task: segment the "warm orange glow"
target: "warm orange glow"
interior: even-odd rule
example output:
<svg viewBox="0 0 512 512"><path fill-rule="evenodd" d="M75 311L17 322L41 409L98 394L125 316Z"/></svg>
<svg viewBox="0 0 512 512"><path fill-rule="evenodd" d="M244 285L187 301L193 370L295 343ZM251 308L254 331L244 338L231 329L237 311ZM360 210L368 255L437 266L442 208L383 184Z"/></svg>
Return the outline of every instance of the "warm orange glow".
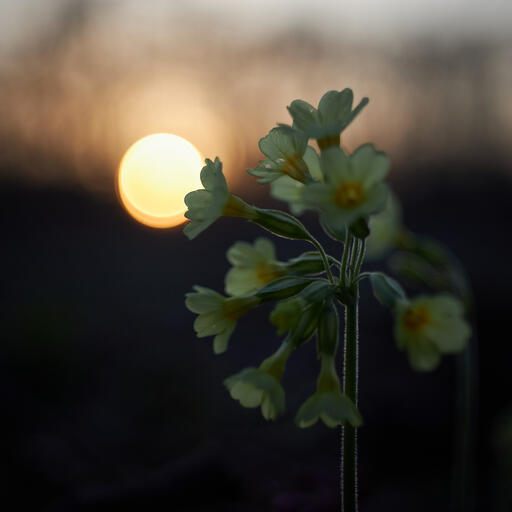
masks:
<svg viewBox="0 0 512 512"><path fill-rule="evenodd" d="M183 214L186 210L183 198L190 191L202 188L199 177L201 168L204 164L201 156L196 148L186 140L176 135L160 133L147 136L134 143L126 152L120 164L117 183L119 195L125 208L136 220L151 227L164 228L172 227L182 223L186 220Z"/></svg>

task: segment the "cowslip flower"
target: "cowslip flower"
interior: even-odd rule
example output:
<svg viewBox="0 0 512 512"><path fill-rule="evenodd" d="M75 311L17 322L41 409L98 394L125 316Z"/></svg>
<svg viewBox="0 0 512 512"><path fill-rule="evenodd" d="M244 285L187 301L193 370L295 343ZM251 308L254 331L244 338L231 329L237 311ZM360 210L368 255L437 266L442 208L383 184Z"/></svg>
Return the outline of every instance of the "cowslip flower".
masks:
<svg viewBox="0 0 512 512"><path fill-rule="evenodd" d="M321 355L321 370L317 382L317 391L303 403L296 416L296 422L299 427L303 428L312 427L320 418L326 426L333 428L339 425L344 425L348 422L355 427L359 427L362 423L361 415L354 404L346 395L341 393L339 379L335 367L334 355Z"/></svg>
<svg viewBox="0 0 512 512"><path fill-rule="evenodd" d="M185 227L183 231L189 239L193 239L222 216L226 216L241 217L251 219L255 214L254 209L239 198L229 192L225 178L222 171L222 164L217 156L214 162L209 159L205 160L206 165L202 168L200 176L204 189L194 191L187 194L184 200L189 210L184 214L190 221Z"/></svg>
<svg viewBox="0 0 512 512"><path fill-rule="evenodd" d="M257 238L252 246L249 242L238 241L227 252L228 261L234 266L228 272L225 279L225 289L227 294L236 296L245 295L255 292L271 281L286 274L287 270L284 264L276 260L276 256L274 244L268 238Z"/></svg>
<svg viewBox="0 0 512 512"><path fill-rule="evenodd" d="M370 144L365 144L356 149L351 155L346 155L341 148L335 147L329 148L321 154L321 168L324 178L324 183L305 184L302 194L302 198L309 209L314 209L320 211L320 220L334 232L343 232L348 225L360 218L364 218L379 211L384 205L387 197L388 187L383 181L388 171L389 161L385 154L379 152Z"/></svg>
<svg viewBox="0 0 512 512"><path fill-rule="evenodd" d="M395 323L394 330L396 342L399 349L407 351L411 366L418 371L432 371L440 364L441 354L459 352L463 350L471 335L471 329L464 317L464 307L459 300L449 295L442 294L434 296L420 296L410 301L398 301L395 307Z"/></svg>
<svg viewBox="0 0 512 512"><path fill-rule="evenodd" d="M260 406L262 414L266 420L270 419L274 420L285 411L285 394L280 382L287 360L294 348L285 341L277 351L271 356L264 360L258 368L253 367L247 368L236 374L226 379L224 383L233 399L238 400L243 407L252 408Z"/></svg>
<svg viewBox="0 0 512 512"><path fill-rule="evenodd" d="M400 234L403 228L402 223L402 213L400 205L395 195L390 192L387 199L384 209L380 212L370 217L368 225L369 225L370 234L366 241L366 256L372 260L379 259L393 249Z"/></svg>
<svg viewBox="0 0 512 512"><path fill-rule="evenodd" d="M275 326L277 330L277 334L280 336L286 332L294 328L298 322L301 315L306 305L304 300L300 296L296 296L290 299L278 302L270 314L269 319L271 324Z"/></svg>
<svg viewBox="0 0 512 512"><path fill-rule="evenodd" d="M256 297L235 297L227 298L220 294L210 289L198 286L194 286L194 292L187 293L185 302L188 309L194 313L199 315L194 322L194 329L198 337L203 337L215 335L213 343L213 349L215 354L221 354L227 350L229 339L236 326L237 320L255 306L259 304L260 300Z"/></svg>
<svg viewBox="0 0 512 512"><path fill-rule="evenodd" d="M353 97L353 93L351 89L347 88L341 91L329 91L322 96L317 109L316 109L308 103L302 100L296 100L291 103L288 110L293 119L293 127L303 132L310 138L316 139L321 150L331 146L339 146L340 142L340 134L354 119L369 101L368 98L363 98L359 104L352 110Z"/></svg>
<svg viewBox="0 0 512 512"><path fill-rule="evenodd" d="M296 215L302 214L307 207L302 198L302 192L304 188L304 184L288 176L282 176L270 184L270 192L272 197L287 202L291 212ZM320 166L320 157L312 146L308 146L304 154L303 159L307 166L310 174L313 179L317 181L323 181L323 177Z"/></svg>
<svg viewBox="0 0 512 512"><path fill-rule="evenodd" d="M283 176L288 176L300 182L304 182L309 178L307 166L303 159L304 154L307 146L307 137L302 133L287 126L279 126L271 130L268 135L259 140L259 146L260 150L268 159L262 159L256 168L247 170L248 173L260 178L258 182L263 184L271 182Z"/></svg>

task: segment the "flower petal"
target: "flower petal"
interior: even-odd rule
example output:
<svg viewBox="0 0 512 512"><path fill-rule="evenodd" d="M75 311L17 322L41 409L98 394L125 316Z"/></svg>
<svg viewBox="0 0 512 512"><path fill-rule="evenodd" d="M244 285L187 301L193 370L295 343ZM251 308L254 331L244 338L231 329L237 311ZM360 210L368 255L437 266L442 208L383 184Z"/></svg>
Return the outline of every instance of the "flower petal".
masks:
<svg viewBox="0 0 512 512"><path fill-rule="evenodd" d="M184 227L183 231L186 236L191 240L195 238L202 232L207 229L210 225L214 223L216 219L211 219L207 220L200 221L192 220Z"/></svg>
<svg viewBox="0 0 512 512"><path fill-rule="evenodd" d="M225 279L225 290L227 294L234 296L240 296L247 295L256 291L264 285L260 280L259 281L255 268L232 267L227 273Z"/></svg>
<svg viewBox="0 0 512 512"><path fill-rule="evenodd" d="M440 353L436 346L428 340L418 339L413 343L409 343L407 348L408 350L408 356L411 366L417 371L423 372L435 370L439 365L441 357Z"/></svg>
<svg viewBox="0 0 512 512"><path fill-rule="evenodd" d="M227 192L227 184L224 176L222 170L222 164L217 156L214 162L209 159L205 160L206 165L202 169L200 174L200 178L202 183L206 190L210 190L219 189L223 190Z"/></svg>
<svg viewBox="0 0 512 512"><path fill-rule="evenodd" d="M234 322L224 317L221 311L212 311L212 312L199 315L195 320L193 326L198 337L204 337L218 334L222 332L227 328L234 324Z"/></svg>
<svg viewBox="0 0 512 512"><path fill-rule="evenodd" d="M350 173L350 158L345 154L341 148L334 146L326 149L322 154L320 158L321 162L321 167L325 182L332 186L337 186L342 181L351 181L352 177Z"/></svg>
<svg viewBox="0 0 512 512"><path fill-rule="evenodd" d="M233 324L229 326L223 331L216 336L213 341L213 349L214 353L218 355L225 352L227 350L230 337L235 328L236 324L237 323L233 323Z"/></svg>
<svg viewBox="0 0 512 512"><path fill-rule="evenodd" d="M259 140L259 147L262 153L272 160L282 159L283 161L291 157L302 157L306 149L307 143L307 138L304 134L289 127L279 126L271 130L268 135Z"/></svg>
<svg viewBox="0 0 512 512"><path fill-rule="evenodd" d="M213 290L204 287L194 286L195 292L190 292L185 295L186 299L185 300L186 307L191 311L198 314L207 313L217 310L221 307L224 297Z"/></svg>
<svg viewBox="0 0 512 512"><path fill-rule="evenodd" d="M267 261L275 260L276 256L275 247L273 243L269 238L260 237L255 240L254 245L255 250L259 252Z"/></svg>
<svg viewBox="0 0 512 512"><path fill-rule="evenodd" d="M323 181L323 175L321 170L320 161L320 157L316 151L312 146L307 146L306 150L303 157L304 160L312 177L318 180Z"/></svg>
<svg viewBox="0 0 512 512"><path fill-rule="evenodd" d="M384 179L389 169L389 158L382 152L377 151L372 144L364 144L356 149L350 157L352 171L362 182L364 187L368 188Z"/></svg>
<svg viewBox="0 0 512 512"><path fill-rule="evenodd" d="M346 88L341 91L334 91L336 90L329 91L323 95L319 103L318 111L320 112L322 121L324 124L332 123L336 121L341 121L342 123L349 118L351 112L353 99L353 93L351 89Z"/></svg>
<svg viewBox="0 0 512 512"><path fill-rule="evenodd" d="M305 401L300 408L296 416L295 420L297 425L301 428L307 428L315 424L318 420L320 416L321 412L321 405L319 399L319 395L314 394Z"/></svg>
<svg viewBox="0 0 512 512"><path fill-rule="evenodd" d="M295 100L287 108L289 112L293 119L293 126L298 129L306 133L316 123L318 118L318 114L316 110L308 103L302 100Z"/></svg>

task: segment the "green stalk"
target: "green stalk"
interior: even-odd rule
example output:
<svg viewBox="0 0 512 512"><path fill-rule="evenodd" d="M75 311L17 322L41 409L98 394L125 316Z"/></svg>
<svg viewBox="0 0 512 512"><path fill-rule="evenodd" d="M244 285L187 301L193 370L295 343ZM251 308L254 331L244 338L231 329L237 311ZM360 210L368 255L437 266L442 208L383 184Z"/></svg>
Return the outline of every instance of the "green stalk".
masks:
<svg viewBox="0 0 512 512"><path fill-rule="evenodd" d="M315 247L319 252L320 254L326 271L330 282L334 284L334 279L330 266L327 256L322 246L313 236L314 235L309 234L309 240Z"/></svg>
<svg viewBox="0 0 512 512"><path fill-rule="evenodd" d="M351 253L350 253L348 269L348 279L349 287L356 274L355 273L356 262L359 258L360 252L360 240L354 237L352 243Z"/></svg>
<svg viewBox="0 0 512 512"><path fill-rule="evenodd" d="M360 272L364 258L366 250L366 239L362 239L361 242L360 246L360 250L353 274L353 279L355 279L359 278Z"/></svg>
<svg viewBox="0 0 512 512"><path fill-rule="evenodd" d="M357 407L358 391L358 302L359 298L358 283L356 282L350 287L350 295L352 299L345 307L345 337L344 358L343 391ZM357 512L358 508L357 469L357 429L349 424L342 428L341 492L342 506L342 512Z"/></svg>
<svg viewBox="0 0 512 512"><path fill-rule="evenodd" d="M347 230L343 250L340 273L340 279L342 287L346 287L347 273L347 267L352 236L347 228Z"/></svg>

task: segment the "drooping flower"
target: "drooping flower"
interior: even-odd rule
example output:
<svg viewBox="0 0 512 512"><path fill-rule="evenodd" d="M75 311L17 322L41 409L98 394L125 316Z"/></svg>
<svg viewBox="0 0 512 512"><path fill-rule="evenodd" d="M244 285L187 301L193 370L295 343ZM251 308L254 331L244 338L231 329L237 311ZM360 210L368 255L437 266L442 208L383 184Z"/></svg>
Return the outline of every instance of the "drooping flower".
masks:
<svg viewBox="0 0 512 512"><path fill-rule="evenodd" d="M302 192L304 188L304 184L288 176L283 176L271 183L271 195L275 198L287 202L291 212L295 215L301 214L307 207L302 198ZM312 146L307 146L303 159L307 166L310 174L315 181L323 181L323 176L320 167L320 157Z"/></svg>
<svg viewBox="0 0 512 512"><path fill-rule="evenodd" d="M306 184L303 190L302 197L308 208L318 210L320 214L321 221L333 232L343 232L348 225L360 218L365 218L372 214L377 213L384 206L389 188L383 181L388 171L389 161L385 154L379 152L370 144L366 144L356 149L350 156L346 155L341 148L333 147L324 151L321 156L321 167L324 178L324 183L316 183Z"/></svg>
<svg viewBox="0 0 512 512"><path fill-rule="evenodd" d="M198 337L215 336L213 343L214 354L221 354L227 350L229 339L236 326L237 320L260 302L258 298L253 296L243 297L235 297L227 298L216 292L210 289L198 286L194 286L195 291L186 294L186 305L189 310L199 315L194 322L194 328Z"/></svg>
<svg viewBox="0 0 512 512"><path fill-rule="evenodd" d="M464 317L464 308L462 303L456 298L446 294L441 294L434 296L420 296L410 301L401 301L396 304L395 313L395 325L394 330L396 342L399 349L407 351L411 366L418 371L432 371L440 364L441 354L459 352L463 350L471 335L471 329Z"/></svg>
<svg viewBox="0 0 512 512"><path fill-rule="evenodd" d="M247 170L248 173L260 178L259 183L269 183L281 177L286 176L298 181L303 182L309 179L309 175L307 166L303 159L304 154L307 146L307 137L302 133L293 129L288 126L279 126L271 130L268 135L259 140L259 144L260 150L268 159L262 159L256 168Z"/></svg>
<svg viewBox="0 0 512 512"><path fill-rule="evenodd" d="M295 327L306 305L304 300L300 296L296 296L290 299L278 302L277 304L271 313L269 318L271 324L277 328L277 333L279 336L292 329Z"/></svg>
<svg viewBox="0 0 512 512"><path fill-rule="evenodd" d="M225 285L226 293L237 296L250 294L255 292L271 281L286 274L287 270L285 264L276 260L275 248L273 243L269 239L263 238L257 238L252 246L249 242L237 241L227 252L227 257L229 261L233 266L228 272L225 279Z"/></svg>
<svg viewBox="0 0 512 512"><path fill-rule="evenodd" d="M238 400L243 407L252 408L260 406L264 418L274 420L285 411L285 394L280 382L287 360L293 349L289 344L285 341L277 351L271 356L264 360L258 368L253 367L247 368L236 374L226 379L224 383L233 399Z"/></svg>
<svg viewBox="0 0 512 512"><path fill-rule="evenodd" d="M308 103L302 100L296 100L292 102L288 109L293 119L293 127L305 133L309 138L313 138L317 140L319 147L323 150L331 146L339 146L340 142L340 133L348 126L364 107L368 102L368 98L363 98L359 104L352 110L353 98L353 91L347 88L341 91L329 91L323 95L320 101L317 110Z"/></svg>
<svg viewBox="0 0 512 512"><path fill-rule="evenodd" d="M188 209L184 216L191 221L184 227L184 233L189 239L193 239L222 216L226 216L241 217L251 219L254 215L254 209L248 205L238 197L229 192L225 178L222 172L222 164L217 156L214 162L209 159L205 160L206 165L202 168L200 176L204 189L194 191L187 194L184 199Z"/></svg>
<svg viewBox="0 0 512 512"><path fill-rule="evenodd" d="M369 224L370 234L366 240L366 256L373 261L382 257L392 250L402 229L402 213L400 205L395 195L390 192L387 199L384 209L380 212L370 217Z"/></svg>
<svg viewBox="0 0 512 512"><path fill-rule="evenodd" d="M331 428L349 423L355 427L359 427L362 423L361 415L354 404L346 395L341 393L339 379L335 367L334 356L321 355L321 370L317 382L317 391L303 403L296 416L296 422L299 427L304 428L312 426L321 418L325 425Z"/></svg>

